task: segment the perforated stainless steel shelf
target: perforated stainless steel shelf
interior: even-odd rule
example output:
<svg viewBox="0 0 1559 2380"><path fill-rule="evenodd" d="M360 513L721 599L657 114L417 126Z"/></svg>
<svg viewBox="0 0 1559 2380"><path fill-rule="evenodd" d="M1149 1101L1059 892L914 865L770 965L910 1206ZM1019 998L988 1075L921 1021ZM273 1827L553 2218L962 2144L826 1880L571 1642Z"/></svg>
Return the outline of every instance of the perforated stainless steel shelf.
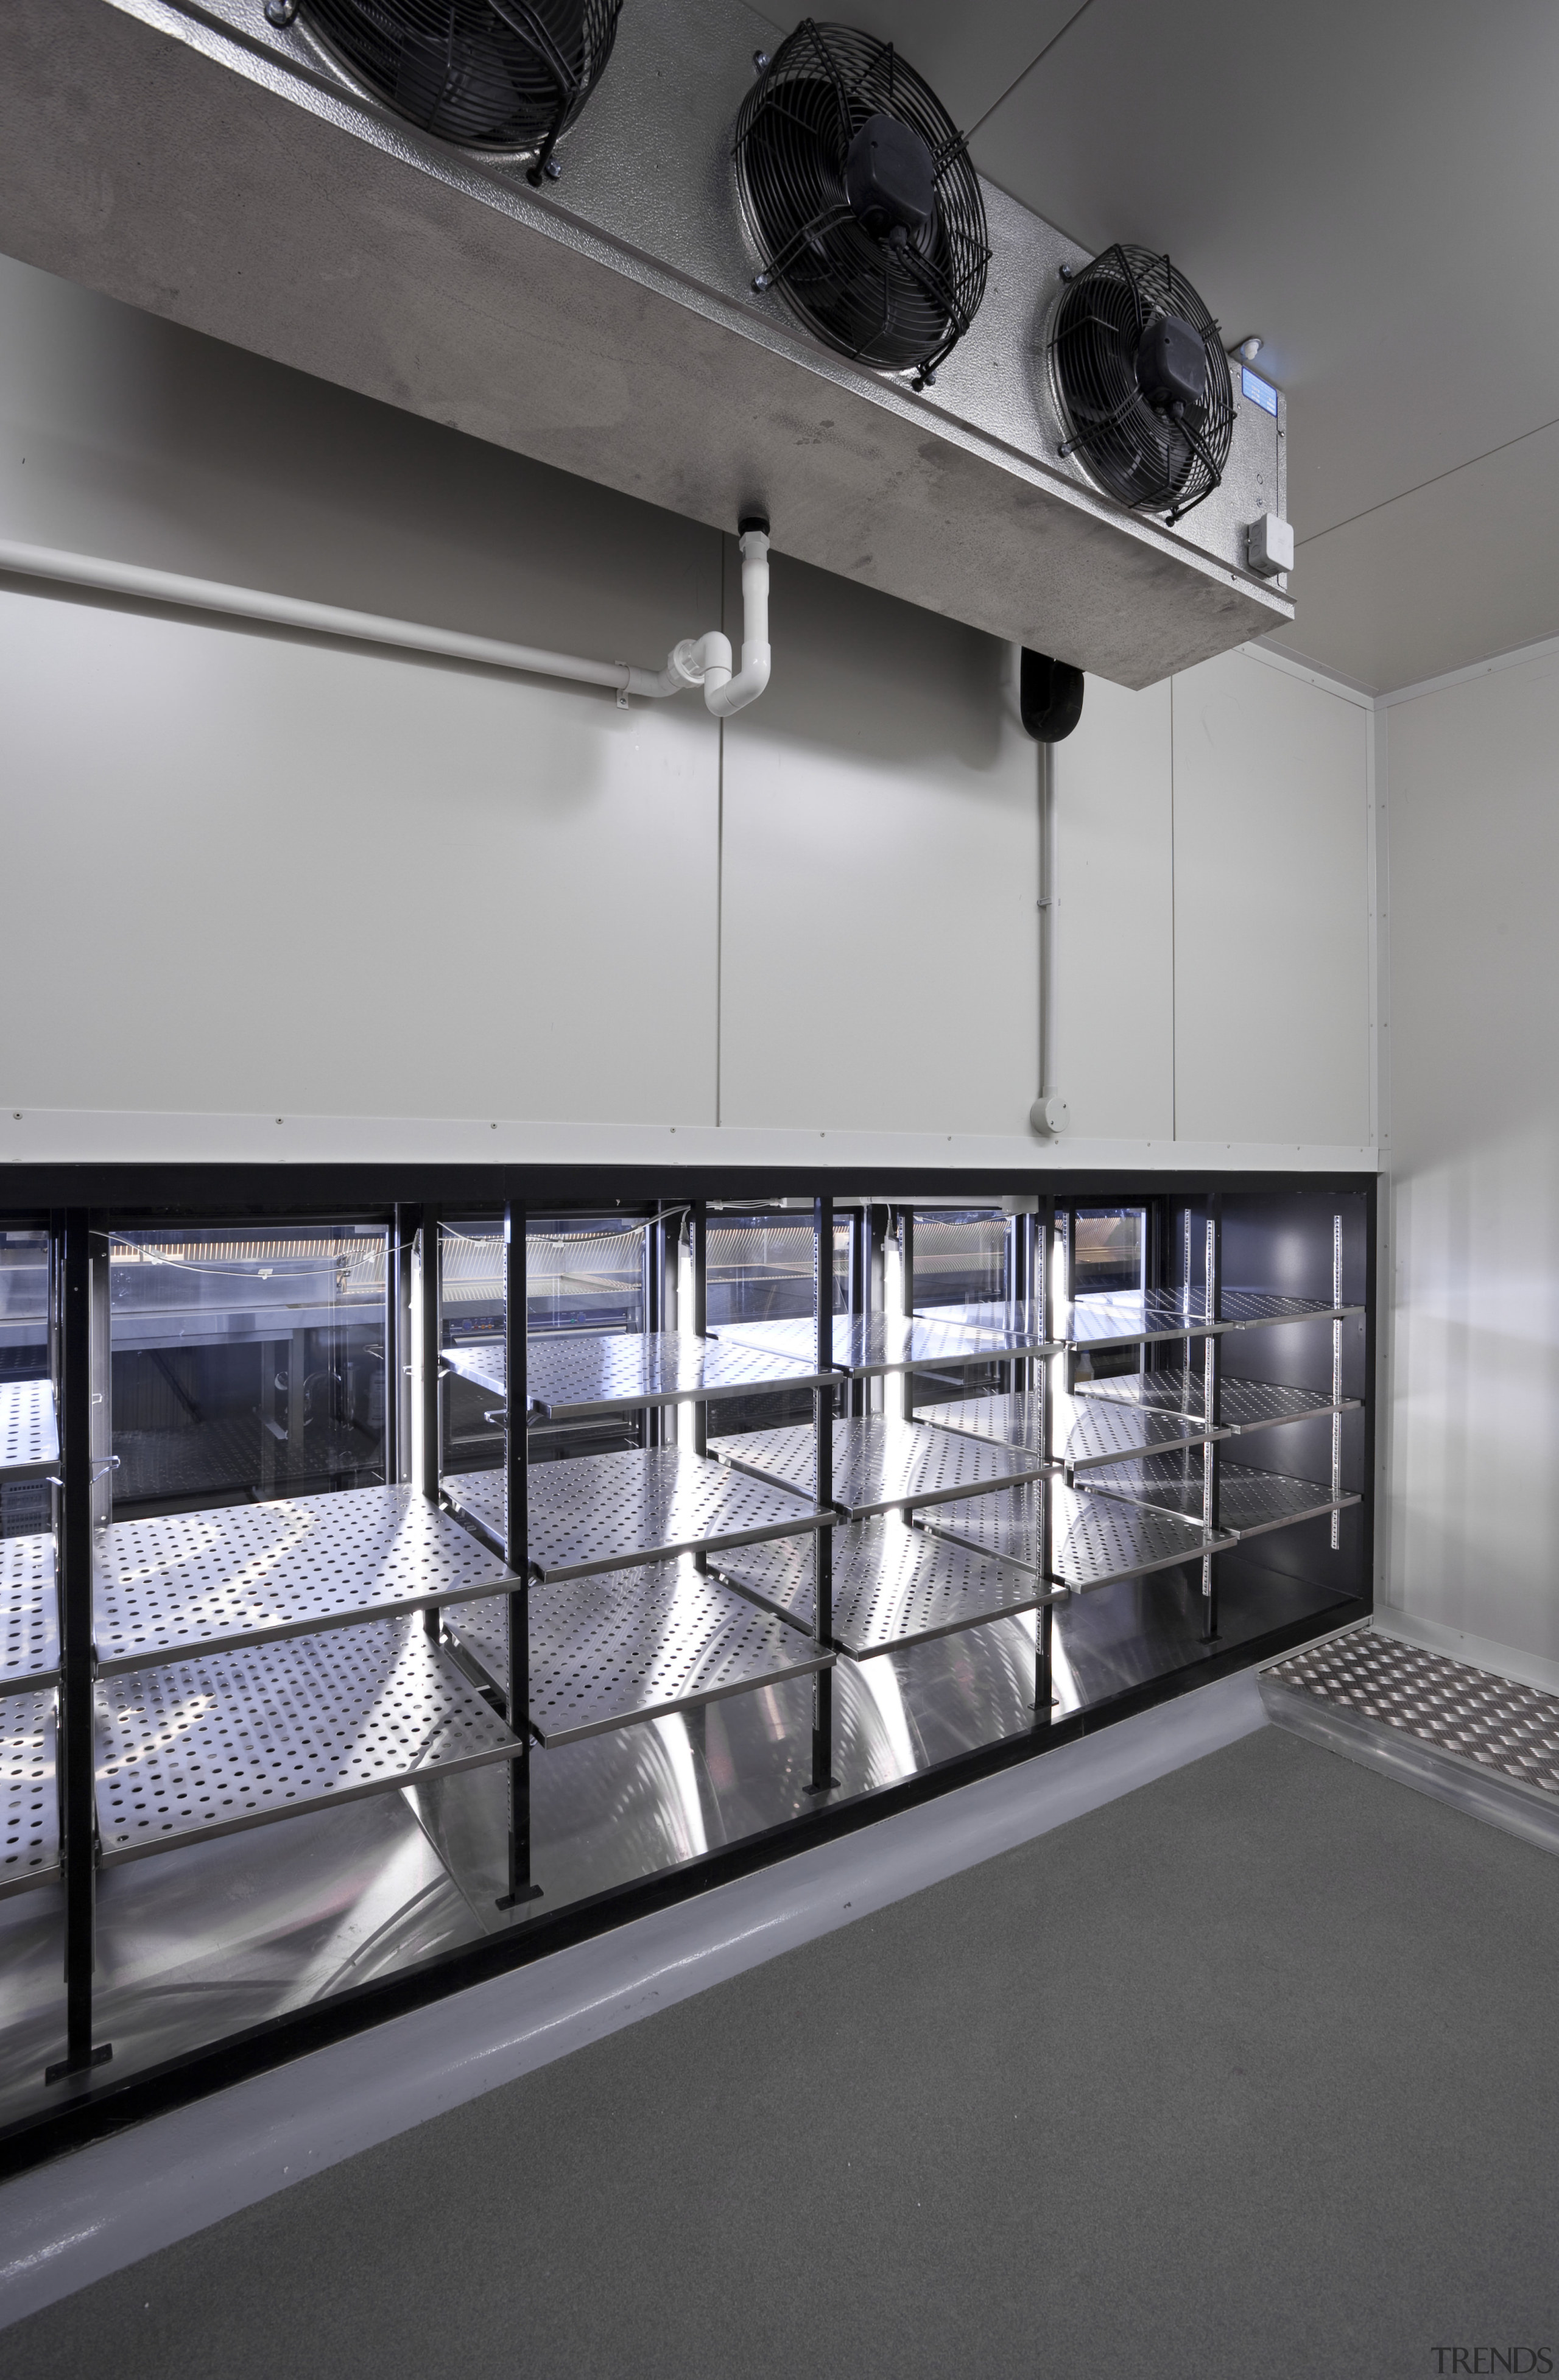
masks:
<svg viewBox="0 0 1559 2380"><path fill-rule="evenodd" d="M59 1467L59 1451L53 1383L46 1379L0 1382L0 1480L12 1481L46 1475Z"/></svg>
<svg viewBox="0 0 1559 2380"><path fill-rule="evenodd" d="M1341 1510L1361 1500L1353 1492L1334 1499L1328 1487L1225 1463L1221 1466L1219 1512L1222 1529L1238 1539ZM1123 1500L1163 1514L1196 1521L1202 1510L1202 1472L1200 1458L1190 1463L1175 1456L1160 1456L1090 1474L1088 1482L1089 1492L1112 1500Z"/></svg>
<svg viewBox="0 0 1559 2380"><path fill-rule="evenodd" d="M1224 1549L1236 1541L1228 1533L1213 1538L1180 1519L1055 1485L1052 1485L1054 1535L1056 1549L1054 1576L1069 1590L1080 1592L1104 1586L1120 1578L1144 1574ZM990 1551L1021 1567L1041 1568L1039 1490L1029 1486L1000 1496L939 1508L926 1517L928 1530Z"/></svg>
<svg viewBox="0 0 1559 2380"><path fill-rule="evenodd" d="M984 1441L880 1415L837 1421L833 1427L833 1500L850 1520L907 1505L930 1504L998 1488L1039 1475L1039 1461L1023 1449ZM710 1453L737 1469L809 1498L813 1494L815 1442L811 1427L800 1427L735 1435L710 1441Z"/></svg>
<svg viewBox="0 0 1559 2380"><path fill-rule="evenodd" d="M1221 1301L1222 1315L1237 1330L1269 1327L1287 1322L1318 1318L1335 1319L1364 1313L1362 1305L1273 1294L1251 1290L1224 1289Z"/></svg>
<svg viewBox="0 0 1559 2380"><path fill-rule="evenodd" d="M980 1330L964 1320L968 1309L959 1308L956 1318L878 1314L864 1318L835 1316L833 1319L833 1357L837 1371L858 1378L909 1369L966 1369L1017 1353L1033 1352L1023 1338L1020 1321L1007 1336L993 1329ZM725 1342L810 1363L815 1347L815 1324L810 1317L716 1326L716 1335Z"/></svg>
<svg viewBox="0 0 1559 2380"><path fill-rule="evenodd" d="M30 1535L0 1539L0 1694L48 1684L57 1677L59 1654L54 1540L50 1536Z"/></svg>
<svg viewBox="0 0 1559 2380"><path fill-rule="evenodd" d="M1079 1471L1141 1454L1201 1443L1222 1432L1209 1432L1191 1420L1120 1404L1086 1403L1057 1396L1053 1419L1053 1466ZM1041 1441L1043 1406L1037 1392L958 1401L922 1407L919 1418L936 1427L1008 1445L1024 1447L1038 1456Z"/></svg>
<svg viewBox="0 0 1559 2380"><path fill-rule="evenodd" d="M1284 1423L1358 1409L1360 1400L1346 1397L1335 1404L1329 1395L1273 1384L1224 1378L1220 1380L1220 1433L1226 1436L1246 1434ZM1139 1406L1199 1421L1203 1410L1203 1385L1200 1374L1178 1368L1147 1373L1134 1373L1077 1383L1077 1396L1094 1402Z"/></svg>
<svg viewBox="0 0 1559 2380"><path fill-rule="evenodd" d="M55 1765L55 1697L52 1692L11 1694L0 1701L0 1898L47 1881L60 1872Z"/></svg>
<svg viewBox="0 0 1559 2380"><path fill-rule="evenodd" d="M113 1524L99 1537L95 1587L95 1626L100 1670L108 1675L163 1663L179 1650L216 1651L385 1617L412 1609L490 1594L510 1575L499 1560L412 1488L390 1486Z"/></svg>
<svg viewBox="0 0 1559 2380"><path fill-rule="evenodd" d="M99 1682L97 1805L103 1863L107 1865L161 1851L197 1836L214 1836L514 1755L519 1747L505 1725L427 1635L421 1621L405 1618L188 1660Z"/></svg>
<svg viewBox="0 0 1559 2380"><path fill-rule="evenodd" d="M1200 1292L1154 1291L1142 1293L1102 1293L1080 1296L1058 1312L1057 1326L1070 1347L1077 1349L1152 1342L1169 1339L1219 1335L1236 1327L1231 1319L1211 1320Z"/></svg>
<svg viewBox="0 0 1559 2380"><path fill-rule="evenodd" d="M1034 1358L1058 1353L1065 1342L1054 1330L1048 1342L1044 1337L1042 1307L1038 1301L982 1300L950 1305L935 1305L918 1309L918 1319L976 1331L998 1341L1006 1354Z"/></svg>
<svg viewBox="0 0 1559 2380"><path fill-rule="evenodd" d="M810 1359L792 1361L734 1342L675 1333L615 1334L531 1339L527 1347L528 1396L534 1418L575 1420L708 1397L810 1388L828 1379ZM451 1347L444 1352L445 1363L501 1400L505 1395L505 1351L501 1342Z"/></svg>
<svg viewBox="0 0 1559 2380"><path fill-rule="evenodd" d="M1362 1629L1285 1658L1260 1673L1263 1696L1273 1686L1410 1737L1439 1752L1559 1799L1559 1697Z"/></svg>
<svg viewBox="0 0 1559 2380"><path fill-rule="evenodd" d="M1034 1575L969 1547L946 1542L889 1515L836 1531L834 1537L833 1640L852 1658L861 1661L900 1646L981 1625L1054 1598ZM721 1571L740 1591L781 1615L795 1629L810 1633L816 1621L812 1546L788 1540L740 1551L721 1560Z"/></svg>
<svg viewBox="0 0 1559 2380"><path fill-rule="evenodd" d="M534 1733L550 1747L688 1709L828 1667L834 1658L715 1580L700 1576L689 1564L668 1562L531 1589L530 1596L530 1719ZM508 1685L507 1605L501 1599L461 1608L449 1618L450 1632L505 1693Z"/></svg>
<svg viewBox="0 0 1559 2380"><path fill-rule="evenodd" d="M678 1449L622 1451L534 1464L529 1470L529 1548L533 1575L548 1582L633 1566L688 1551L717 1548L776 1535L811 1531L822 1522L790 1495ZM442 1483L452 1502L500 1542L505 1530L504 1474L491 1471L451 1475Z"/></svg>
<svg viewBox="0 0 1559 2380"><path fill-rule="evenodd" d="M1038 1393L1018 1392L940 1402L917 1408L916 1421L990 1443L1020 1449L1039 1460L1042 1437L1042 1401Z"/></svg>

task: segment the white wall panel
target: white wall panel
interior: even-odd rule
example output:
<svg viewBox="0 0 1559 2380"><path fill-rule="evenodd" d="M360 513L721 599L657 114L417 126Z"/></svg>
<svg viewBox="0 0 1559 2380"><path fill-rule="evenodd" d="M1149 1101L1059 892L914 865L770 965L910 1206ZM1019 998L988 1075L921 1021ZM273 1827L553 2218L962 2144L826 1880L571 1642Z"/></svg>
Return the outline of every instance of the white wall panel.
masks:
<svg viewBox="0 0 1559 2380"><path fill-rule="evenodd" d="M1338 959L1365 882L1351 755L1330 698L1238 659L1138 698L1092 682L1078 737L1054 754L1057 956L1052 1077L1072 1107L1069 1135L1041 1143L1027 1124L1039 1077L1039 756L1017 722L1013 654L971 631L786 561L774 561L773 686L723 733L693 698L619 711L611 696L10 582L0 597L1 802L8 980L37 988L29 1006L8 998L0 1044L7 1155L253 1155L254 1118L288 1117L290 1148L469 1147L496 1120L493 1151L761 1158L788 1132L790 1162L822 1132L857 1159L1013 1165L1121 1162L1321 1162L1298 1143L1364 1141L1368 1099L1340 1091L1335 1049L1366 1050L1366 990ZM606 658L657 663L678 637L741 620L732 540L235 350L0 258L0 534ZM1232 1067L1187 1020L1211 996L1235 1042ZM1260 1001L1236 978L1259 960Z"/></svg>
<svg viewBox="0 0 1559 2380"><path fill-rule="evenodd" d="M1248 654L1234 653L1187 673L1174 682L1175 1129L1181 1139L1363 1144L1371 1139L1369 859L1368 710Z"/></svg>
<svg viewBox="0 0 1559 2380"><path fill-rule="evenodd" d="M722 1060L722 1122L1022 1134L1038 1085L1038 763L1017 718L1011 652L975 632L779 557L773 575L773 683L761 702L727 723L725 735Z"/></svg>
<svg viewBox="0 0 1559 2380"><path fill-rule="evenodd" d="M1395 1293L1391 1598L1410 1621L1522 1657L1559 1685L1559 941L1554 924L1554 885L1559 882L1559 661L1552 656L1406 701L1389 710Z"/></svg>
<svg viewBox="0 0 1559 2380"><path fill-rule="evenodd" d="M242 351L0 257L0 535L525 643L660 666L672 642L717 624L722 539L711 529Z"/></svg>
<svg viewBox="0 0 1559 2380"><path fill-rule="evenodd" d="M6 1101L14 1107L713 1121L714 1076L717 728L700 706L617 711L612 694L14 593L0 595L0 705L6 727Z"/></svg>
<svg viewBox="0 0 1559 2380"><path fill-rule="evenodd" d="M1089 1137L1171 1139L1175 1131L1173 810L1168 683L1137 695L1094 678L1087 684L1083 718L1071 737L1053 750L1054 910L1053 925L1051 1078L1069 1102L1071 1134Z"/></svg>

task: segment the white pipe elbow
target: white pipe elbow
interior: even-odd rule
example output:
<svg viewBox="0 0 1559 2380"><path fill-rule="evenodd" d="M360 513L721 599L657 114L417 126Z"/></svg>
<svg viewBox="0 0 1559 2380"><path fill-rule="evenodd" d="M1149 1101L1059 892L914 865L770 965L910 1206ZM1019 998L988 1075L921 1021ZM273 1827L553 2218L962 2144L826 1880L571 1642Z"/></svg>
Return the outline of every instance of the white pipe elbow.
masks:
<svg viewBox="0 0 1559 2380"><path fill-rule="evenodd" d="M761 696L768 684L771 668L771 649L767 642L743 641L741 670L718 686L706 680L705 699L708 710L716 717L728 717Z"/></svg>
<svg viewBox="0 0 1559 2380"><path fill-rule="evenodd" d="M744 620L740 671L716 686L705 678L705 705L716 717L728 717L760 697L768 686L771 669L771 648L768 636L769 540L766 530L752 528L743 530L740 540Z"/></svg>
<svg viewBox="0 0 1559 2380"><path fill-rule="evenodd" d="M756 699L769 685L772 651L768 638L769 537L762 529L748 528L741 535L744 627L740 672L734 671L731 641L719 630L697 639L683 639L673 650L660 674L628 667L622 673L625 692L654 700L701 686L707 709L714 717L726 718Z"/></svg>

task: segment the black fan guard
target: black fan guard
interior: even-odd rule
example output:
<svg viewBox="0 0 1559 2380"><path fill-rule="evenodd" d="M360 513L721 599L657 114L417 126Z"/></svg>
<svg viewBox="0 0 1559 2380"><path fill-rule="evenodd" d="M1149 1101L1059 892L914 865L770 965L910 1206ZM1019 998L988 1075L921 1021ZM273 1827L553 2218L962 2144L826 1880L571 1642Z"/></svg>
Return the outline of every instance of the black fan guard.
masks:
<svg viewBox="0 0 1559 2380"><path fill-rule="evenodd" d="M609 62L623 0L299 0L300 18L359 86L420 129L464 147L511 155L536 152L528 178L534 184L556 171L553 148L579 114Z"/></svg>
<svg viewBox="0 0 1559 2380"><path fill-rule="evenodd" d="M927 381L968 329L984 294L989 250L983 199L964 140L932 90L891 47L851 27L800 22L768 62L739 112L734 147L737 180L749 232L763 263L754 286L777 286L807 328L830 347L876 370L914 372ZM930 152L935 203L930 220L897 244L867 229L852 210L845 191L845 159L853 137L876 115L910 127Z"/></svg>
<svg viewBox="0 0 1559 2380"><path fill-rule="evenodd" d="M1164 509L1172 525L1220 485L1230 453L1234 420L1233 387L1221 332L1197 292L1167 257L1132 245L1115 244L1071 276L1055 310L1049 345L1053 384L1066 436L1060 452L1078 454L1102 490L1134 509ZM1206 362L1202 402L1187 405L1180 419L1151 405L1139 380L1138 357L1143 335L1154 319L1168 315L1188 325L1199 336Z"/></svg>

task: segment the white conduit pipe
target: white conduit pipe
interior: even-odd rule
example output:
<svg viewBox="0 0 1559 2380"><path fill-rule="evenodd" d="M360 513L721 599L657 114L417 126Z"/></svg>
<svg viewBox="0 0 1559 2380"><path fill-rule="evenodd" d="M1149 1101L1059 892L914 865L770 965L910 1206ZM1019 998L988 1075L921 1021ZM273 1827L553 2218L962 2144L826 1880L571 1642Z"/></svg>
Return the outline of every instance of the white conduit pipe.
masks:
<svg viewBox="0 0 1559 2380"><path fill-rule="evenodd" d="M733 678L730 641L718 631L676 646L661 673L615 662L602 662L503 641L71 552L0 540L0 571L326 635L463 660L498 668L615 688L622 694L659 699L701 685L709 710L723 718L761 695L771 672L767 637L768 535L757 527L744 528L741 540L745 619L741 673Z"/></svg>

